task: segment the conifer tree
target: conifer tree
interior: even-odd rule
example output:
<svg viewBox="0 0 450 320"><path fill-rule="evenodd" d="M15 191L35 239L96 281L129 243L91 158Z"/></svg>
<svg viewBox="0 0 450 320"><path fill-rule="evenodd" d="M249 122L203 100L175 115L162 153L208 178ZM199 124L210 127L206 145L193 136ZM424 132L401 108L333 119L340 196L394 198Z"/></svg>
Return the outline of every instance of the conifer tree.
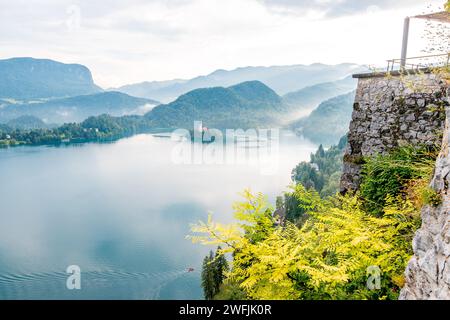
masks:
<svg viewBox="0 0 450 320"><path fill-rule="evenodd" d="M205 256L204 260L203 261L201 277L201 284L203 289L204 295L205 300L210 300L214 297L215 293L214 276L213 267L214 255L212 251L210 251L209 255Z"/></svg>
<svg viewBox="0 0 450 320"><path fill-rule="evenodd" d="M209 255L204 258L203 262L201 278L202 278L202 286L204 294L205 299L212 300L219 291L222 284L225 278L225 274L228 270L228 263L222 251L220 245L216 250L215 254L211 250Z"/></svg>

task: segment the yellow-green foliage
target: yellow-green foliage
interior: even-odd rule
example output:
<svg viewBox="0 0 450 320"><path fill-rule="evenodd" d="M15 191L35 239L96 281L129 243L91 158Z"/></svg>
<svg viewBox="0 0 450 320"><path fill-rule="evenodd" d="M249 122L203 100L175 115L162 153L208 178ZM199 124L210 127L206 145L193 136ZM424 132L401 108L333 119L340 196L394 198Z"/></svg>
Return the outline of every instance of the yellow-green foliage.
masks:
<svg viewBox="0 0 450 320"><path fill-rule="evenodd" d="M246 201L235 204L235 216L239 222L231 225L224 225L214 222L211 217L206 223L200 223L192 228L194 235L190 238L195 242L226 246L225 251L233 253L233 267L226 277L229 283L237 284L249 299L395 299L402 283L404 269L412 253L410 243L419 220L414 206L406 200L388 198L383 217L375 217L364 212L358 197L340 196L326 200L317 199L315 204L310 206L313 210L307 212L309 218L300 228L290 223L283 227L275 227L271 209L266 200L261 194L254 195L247 191L243 194ZM366 271L369 266L378 266L382 273L381 290L369 290L366 286L367 276ZM301 200L309 193L299 184L293 193Z"/></svg>

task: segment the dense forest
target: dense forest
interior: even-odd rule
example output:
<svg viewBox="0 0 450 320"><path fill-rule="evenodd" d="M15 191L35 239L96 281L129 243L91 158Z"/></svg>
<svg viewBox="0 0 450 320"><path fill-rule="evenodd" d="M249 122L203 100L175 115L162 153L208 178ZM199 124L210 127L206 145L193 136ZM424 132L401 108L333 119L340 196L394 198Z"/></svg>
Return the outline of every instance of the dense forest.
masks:
<svg viewBox="0 0 450 320"><path fill-rule="evenodd" d="M17 128L12 128L7 125L0 125L0 146L33 145L57 145L63 143L73 143L97 141L107 141L114 140L140 133L148 132L151 129L144 117L136 116L113 117L108 115L103 115L95 117L91 117L80 123L68 123L56 128L46 128L22 130Z"/></svg>
<svg viewBox="0 0 450 320"><path fill-rule="evenodd" d="M343 136L337 145L333 146L326 150L321 144L315 154L311 154L311 162L301 162L292 172L292 180L297 183L300 183L307 188L313 188L323 196L330 196L335 194L338 190L338 186L342 168L343 161L342 161L344 150L347 144L347 136Z"/></svg>

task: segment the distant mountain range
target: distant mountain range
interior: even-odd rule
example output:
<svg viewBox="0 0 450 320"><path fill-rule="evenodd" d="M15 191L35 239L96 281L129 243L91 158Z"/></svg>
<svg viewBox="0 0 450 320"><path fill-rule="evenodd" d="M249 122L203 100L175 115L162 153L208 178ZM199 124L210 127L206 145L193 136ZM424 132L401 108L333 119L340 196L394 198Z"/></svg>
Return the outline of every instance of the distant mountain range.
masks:
<svg viewBox="0 0 450 320"><path fill-rule="evenodd" d="M0 122L6 122L25 115L32 116L42 119L46 123L81 122L90 116L94 116L102 114L108 114L114 116L118 116L134 114L144 114L159 103L153 100L133 97L119 92L102 92L94 94L75 96L74 97L54 99L46 101L12 104L7 104L0 107Z"/></svg>
<svg viewBox="0 0 450 320"><path fill-rule="evenodd" d="M342 136L348 132L352 114L355 94L354 91L347 94L338 96L322 102L309 116L301 119L292 125L299 134L316 143L321 143L329 146L337 143Z"/></svg>
<svg viewBox="0 0 450 320"><path fill-rule="evenodd" d="M262 82L271 88L280 95L284 95L290 92L294 92L306 87L321 83L335 81L346 77L354 73L361 72L367 68L355 64L345 63L346 64L331 65L319 64L264 67L244 67L229 71L223 70L218 70L206 76L201 76L187 80L175 79L177 80L145 82L128 85L113 89L134 96L155 99L166 103L173 101L179 96L188 92L199 88L214 87L226 87L238 84L243 82L257 80Z"/></svg>
<svg viewBox="0 0 450 320"><path fill-rule="evenodd" d="M348 93L356 89L357 85L357 80L352 78L351 76L346 77L346 78L331 82L322 83L311 86L309 86L297 91L289 93L283 96L284 102L289 105L293 109L310 110L317 107L322 102L331 98Z"/></svg>
<svg viewBox="0 0 450 320"><path fill-rule="evenodd" d="M154 127L168 127L193 128L194 121L202 121L204 126L215 128L243 128L260 127L266 125L273 125L279 123L287 109L281 98L270 88L261 82L257 81L248 81L228 88L220 87L197 89L181 96L173 102L165 105L160 105L156 107L145 116Z"/></svg>
<svg viewBox="0 0 450 320"><path fill-rule="evenodd" d="M332 144L346 133L350 119L354 94L345 94L355 89L357 82L348 75L365 69L355 64L325 65L321 64L266 67L246 67L228 71L222 70L188 80L175 80L155 82L148 82L121 87L116 91L104 91L95 84L88 68L77 64L65 64L51 60L27 58L13 58L0 61L0 124L9 128L26 130L53 127L58 124L83 121L89 117L106 114L118 118L114 121L122 121L121 116L126 115L120 125L138 127L142 131L152 128L181 128L192 129L194 121L203 121L204 126L222 129L229 128L284 127L288 122L300 133L314 142ZM306 118L295 120L310 113L316 106L320 106ZM162 105L155 99L167 102Z"/></svg>
<svg viewBox="0 0 450 320"><path fill-rule="evenodd" d="M85 66L77 64L67 64L45 59L23 58L12 58L10 59L0 60L0 98L14 99L23 101L33 99L62 97L91 94L103 91L101 88L94 84L91 72Z"/></svg>

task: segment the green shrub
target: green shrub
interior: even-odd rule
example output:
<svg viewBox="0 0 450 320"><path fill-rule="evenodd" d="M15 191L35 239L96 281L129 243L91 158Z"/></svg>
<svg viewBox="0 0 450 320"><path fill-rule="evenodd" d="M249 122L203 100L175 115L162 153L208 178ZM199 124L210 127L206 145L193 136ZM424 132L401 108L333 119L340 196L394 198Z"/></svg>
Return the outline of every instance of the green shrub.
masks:
<svg viewBox="0 0 450 320"><path fill-rule="evenodd" d="M366 159L366 163L362 166L362 183L360 189L366 210L376 215L382 215L386 200L388 196L395 198L400 195L406 196L407 192L407 187L410 181L430 178L432 174L438 152L436 147L421 147L417 148L410 146L404 146L397 149L386 155L380 155Z"/></svg>
<svg viewBox="0 0 450 320"><path fill-rule="evenodd" d="M442 199L441 195L431 188L429 187L427 187L422 190L422 194L421 194L423 201L424 204L426 204L436 207L442 204Z"/></svg>

